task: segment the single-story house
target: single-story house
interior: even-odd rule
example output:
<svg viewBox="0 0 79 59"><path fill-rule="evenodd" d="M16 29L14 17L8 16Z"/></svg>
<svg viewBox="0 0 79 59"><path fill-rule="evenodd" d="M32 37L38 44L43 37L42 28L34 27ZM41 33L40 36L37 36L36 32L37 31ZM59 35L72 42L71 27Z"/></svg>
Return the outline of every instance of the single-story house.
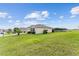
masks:
<svg viewBox="0 0 79 59"><path fill-rule="evenodd" d="M52 32L53 28L51 27L46 26L42 24L35 24L37 25L32 25L26 28L20 28L22 32L26 32L26 33L30 31L35 31L36 34L43 33L44 30L47 30L47 32Z"/></svg>

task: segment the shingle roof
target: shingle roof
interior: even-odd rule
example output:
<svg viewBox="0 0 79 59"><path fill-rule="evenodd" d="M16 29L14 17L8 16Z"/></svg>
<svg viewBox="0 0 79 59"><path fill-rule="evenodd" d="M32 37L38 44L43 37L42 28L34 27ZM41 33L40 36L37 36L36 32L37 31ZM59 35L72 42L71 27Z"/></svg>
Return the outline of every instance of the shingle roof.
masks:
<svg viewBox="0 0 79 59"><path fill-rule="evenodd" d="M52 29L52 27L49 27L45 25L41 24L35 24L37 25L32 25L29 27L27 28L47 28Z"/></svg>

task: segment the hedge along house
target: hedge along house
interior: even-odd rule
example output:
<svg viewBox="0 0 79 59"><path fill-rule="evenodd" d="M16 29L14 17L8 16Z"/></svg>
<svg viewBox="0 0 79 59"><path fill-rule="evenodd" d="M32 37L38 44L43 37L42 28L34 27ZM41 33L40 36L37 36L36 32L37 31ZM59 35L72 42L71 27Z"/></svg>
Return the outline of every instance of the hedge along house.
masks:
<svg viewBox="0 0 79 59"><path fill-rule="evenodd" d="M36 34L43 33L44 30L47 30L47 32L52 32L53 28L51 27L46 26L42 24L35 24L37 25L32 25L26 28L21 28L21 30L27 33L27 32L32 31L30 32L35 32Z"/></svg>

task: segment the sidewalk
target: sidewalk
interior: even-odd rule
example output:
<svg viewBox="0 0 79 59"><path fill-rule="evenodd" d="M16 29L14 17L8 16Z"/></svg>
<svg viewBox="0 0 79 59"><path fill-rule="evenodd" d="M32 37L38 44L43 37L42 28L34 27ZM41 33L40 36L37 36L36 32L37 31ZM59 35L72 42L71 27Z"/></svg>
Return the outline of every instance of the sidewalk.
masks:
<svg viewBox="0 0 79 59"><path fill-rule="evenodd" d="M5 36L3 37L8 36L10 36L17 35L17 34L5 35L6 34L2 35L4 34L0 34L0 38L1 37ZM25 33L20 33L23 34L27 34Z"/></svg>

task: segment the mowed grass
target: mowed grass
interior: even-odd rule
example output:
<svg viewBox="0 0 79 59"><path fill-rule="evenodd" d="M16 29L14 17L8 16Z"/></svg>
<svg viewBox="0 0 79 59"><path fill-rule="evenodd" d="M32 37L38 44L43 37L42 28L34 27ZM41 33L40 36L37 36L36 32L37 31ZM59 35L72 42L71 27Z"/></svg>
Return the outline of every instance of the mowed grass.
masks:
<svg viewBox="0 0 79 59"><path fill-rule="evenodd" d="M57 32L45 34L34 34L36 35L30 34L23 34L19 36L15 35L17 36L13 36L1 37L0 40L0 55L3 56L75 56L79 55L79 31L70 31L66 32Z"/></svg>

